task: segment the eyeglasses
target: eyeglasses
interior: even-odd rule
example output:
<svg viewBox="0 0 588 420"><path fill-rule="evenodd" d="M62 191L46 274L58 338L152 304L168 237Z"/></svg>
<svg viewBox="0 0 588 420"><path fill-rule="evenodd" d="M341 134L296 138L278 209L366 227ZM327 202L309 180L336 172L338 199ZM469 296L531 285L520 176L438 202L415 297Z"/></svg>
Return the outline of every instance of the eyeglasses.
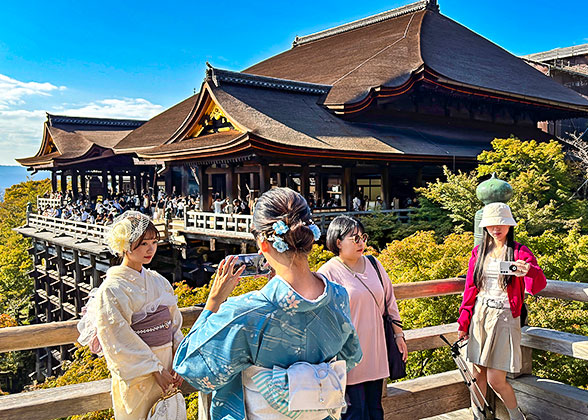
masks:
<svg viewBox="0 0 588 420"><path fill-rule="evenodd" d="M366 233L362 233L364 234L358 234L347 236L356 244L360 244L358 243L363 242L365 243L368 241L369 237L370 236Z"/></svg>

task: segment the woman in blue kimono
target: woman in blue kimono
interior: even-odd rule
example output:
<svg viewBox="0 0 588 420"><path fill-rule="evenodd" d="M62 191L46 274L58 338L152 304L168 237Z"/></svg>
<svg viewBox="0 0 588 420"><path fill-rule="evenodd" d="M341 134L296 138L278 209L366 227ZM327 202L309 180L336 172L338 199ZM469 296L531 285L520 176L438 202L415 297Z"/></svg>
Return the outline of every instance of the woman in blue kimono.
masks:
<svg viewBox="0 0 588 420"><path fill-rule="evenodd" d="M241 420L245 418L242 372L253 365L271 369L275 367L285 368L300 361L317 364L335 359L346 361L347 371L358 364L362 356L358 337L349 317L349 298L344 288L311 271L307 260L314 241L320 237L320 230L312 221L309 207L301 195L288 188L275 188L263 194L256 205L253 217L254 234L259 249L275 272L275 276L260 290L236 297L227 298L236 285L244 267L234 270L235 257L228 257L220 264L205 308L190 332L180 345L174 359L174 370L200 391L213 394L210 415L212 420L222 419Z"/></svg>

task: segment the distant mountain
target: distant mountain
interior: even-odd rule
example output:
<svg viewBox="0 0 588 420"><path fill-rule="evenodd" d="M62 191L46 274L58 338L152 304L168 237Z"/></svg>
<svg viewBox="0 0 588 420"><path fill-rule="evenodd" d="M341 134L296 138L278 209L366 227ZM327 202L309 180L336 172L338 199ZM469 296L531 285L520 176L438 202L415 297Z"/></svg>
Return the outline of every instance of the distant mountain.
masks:
<svg viewBox="0 0 588 420"><path fill-rule="evenodd" d="M0 165L0 200L2 200L4 195L4 190L9 187L15 184L26 181L28 177L34 180L39 180L44 179L49 177L49 173L46 171L42 171L38 173L33 176L24 167L20 166L4 166Z"/></svg>

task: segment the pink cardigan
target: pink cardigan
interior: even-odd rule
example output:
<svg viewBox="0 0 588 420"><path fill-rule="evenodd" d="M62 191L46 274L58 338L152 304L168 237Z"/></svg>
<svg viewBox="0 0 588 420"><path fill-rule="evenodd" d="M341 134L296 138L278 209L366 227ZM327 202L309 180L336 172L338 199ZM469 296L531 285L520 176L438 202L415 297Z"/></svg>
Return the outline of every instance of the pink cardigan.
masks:
<svg viewBox="0 0 588 420"><path fill-rule="evenodd" d="M507 287L508 299L513 317L516 318L520 316L524 298L524 288L532 295L534 295L546 287L546 278L535 257L529 249L525 246L515 242L515 247L514 260L523 260L531 265L528 272L524 277L514 277L512 282ZM459 310L458 322L460 331L468 331L477 295L479 291L474 284L473 276L478 254L478 245L473 250L469 263L462 303Z"/></svg>

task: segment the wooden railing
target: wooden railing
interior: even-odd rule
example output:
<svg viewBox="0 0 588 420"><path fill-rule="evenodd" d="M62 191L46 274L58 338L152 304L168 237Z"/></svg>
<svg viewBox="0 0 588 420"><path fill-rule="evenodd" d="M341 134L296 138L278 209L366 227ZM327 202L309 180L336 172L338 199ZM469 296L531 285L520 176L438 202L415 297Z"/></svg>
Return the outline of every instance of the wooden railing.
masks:
<svg viewBox="0 0 588 420"><path fill-rule="evenodd" d="M470 406L469 394L458 372L452 371L388 385L383 402L387 419L409 420L442 414ZM110 380L97 381L0 397L0 419L49 419L111 408ZM521 405L529 404L523 399L537 392L544 393L538 397L548 400L534 401L535 410L558 410L558 417L538 417L544 419L575 419L588 414L588 392L557 383L547 386L545 380L526 375L521 378L510 380L521 399ZM75 320L63 322L0 329L0 352L20 350L74 343L78 334ZM581 359L588 360L588 337L535 327L524 327L522 335L523 355L530 358L530 349L541 349ZM460 278L393 285L398 300L454 294L458 294L463 290L464 280ZM457 340L457 323L405 331L409 352L444 347L440 333L452 341ZM540 296L553 297L588 302L588 284L553 281L548 281L547 287L541 292ZM184 319L183 327L191 327L201 312L199 307L181 308ZM524 360L524 373L530 373L530 360ZM544 396L554 391L558 395ZM551 408L546 408L545 404L550 404ZM566 394L558 399L561 393Z"/></svg>
<svg viewBox="0 0 588 420"><path fill-rule="evenodd" d="M59 207L63 204L63 200L60 198L49 198L37 196L37 208L41 208L50 207L54 208Z"/></svg>
<svg viewBox="0 0 588 420"><path fill-rule="evenodd" d="M184 217L184 228L188 231L196 231L200 233L220 234L251 239L252 215L245 215L192 211L186 211ZM322 234L326 233L328 227L332 220L339 216L344 214L354 217L364 217L373 216L380 213L397 215L399 222L404 223L410 223L411 214L416 210L410 209L399 209L395 210L368 211L352 212L345 211L339 212L321 212L313 214L313 221L320 227Z"/></svg>
<svg viewBox="0 0 588 420"><path fill-rule="evenodd" d="M73 238L77 241L88 240L100 244L104 244L105 240L106 226L71 220L40 215L32 213L27 213L27 227L31 227L40 231L45 230L53 233L66 235Z"/></svg>
<svg viewBox="0 0 588 420"><path fill-rule="evenodd" d="M207 212L191 211L186 211L184 215L184 228L188 231L196 231L207 234L217 234L220 232L227 235L237 237L241 237L245 239L254 239L251 233L252 223L252 216L248 215L228 214Z"/></svg>

